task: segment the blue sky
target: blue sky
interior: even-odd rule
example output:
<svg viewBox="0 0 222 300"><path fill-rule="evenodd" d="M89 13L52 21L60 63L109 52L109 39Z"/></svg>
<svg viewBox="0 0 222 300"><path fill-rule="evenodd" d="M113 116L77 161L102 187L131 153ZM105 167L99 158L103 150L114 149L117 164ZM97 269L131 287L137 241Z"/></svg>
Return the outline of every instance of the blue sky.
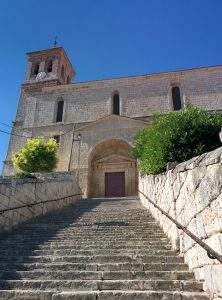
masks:
<svg viewBox="0 0 222 300"><path fill-rule="evenodd" d="M59 46L63 46L66 50L72 63L77 71L76 81L82 81L171 70L211 65L222 64L222 20L221 16L222 6L222 0L71 0L21 0L17 1L1 0L0 5L0 75L1 91L0 100L1 104L0 121L9 124L14 120L20 91L20 85L24 78L26 67L26 52L47 48L52 45L54 36L58 35ZM0 170L7 150L9 136L0 132ZM0 125L0 129L7 131L11 129Z"/></svg>

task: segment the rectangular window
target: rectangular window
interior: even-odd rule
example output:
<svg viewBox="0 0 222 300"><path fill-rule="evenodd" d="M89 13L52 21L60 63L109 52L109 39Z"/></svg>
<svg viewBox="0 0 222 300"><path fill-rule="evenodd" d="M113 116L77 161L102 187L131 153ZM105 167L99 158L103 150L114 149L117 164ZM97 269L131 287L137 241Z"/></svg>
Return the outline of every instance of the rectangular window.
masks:
<svg viewBox="0 0 222 300"><path fill-rule="evenodd" d="M119 94L115 93L113 97L113 114L118 115L120 114L120 107Z"/></svg>
<svg viewBox="0 0 222 300"><path fill-rule="evenodd" d="M172 88L172 92L173 108L175 110L180 110L182 109L182 105L180 92L180 88L177 86L173 87Z"/></svg>

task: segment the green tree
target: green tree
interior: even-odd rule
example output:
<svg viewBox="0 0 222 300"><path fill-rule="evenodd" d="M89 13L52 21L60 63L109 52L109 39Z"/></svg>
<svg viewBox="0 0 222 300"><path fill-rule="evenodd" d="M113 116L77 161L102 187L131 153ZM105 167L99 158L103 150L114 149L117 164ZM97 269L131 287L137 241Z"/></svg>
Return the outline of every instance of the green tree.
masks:
<svg viewBox="0 0 222 300"><path fill-rule="evenodd" d="M52 171L56 168L57 162L57 153L58 145L54 139L52 138L45 142L43 138L34 138L32 139L28 139L26 143L22 149L18 152L13 155L12 159L15 170L18 172L32 173L37 172L48 172Z"/></svg>
<svg viewBox="0 0 222 300"><path fill-rule="evenodd" d="M146 174L156 174L166 170L167 163L176 161L179 162L185 161L193 157L221 146L219 135L222 125L222 113L210 113L194 106L190 106L178 112L170 112L162 116L155 113L151 127L142 130L137 133L134 139L134 143L135 147L131 150L131 155L135 158L139 159L141 171Z"/></svg>

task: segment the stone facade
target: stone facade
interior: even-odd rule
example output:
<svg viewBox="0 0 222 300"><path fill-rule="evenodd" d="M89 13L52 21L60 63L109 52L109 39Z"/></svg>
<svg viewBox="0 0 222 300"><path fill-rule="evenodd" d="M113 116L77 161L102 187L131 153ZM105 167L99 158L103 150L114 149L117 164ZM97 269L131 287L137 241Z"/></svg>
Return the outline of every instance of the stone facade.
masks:
<svg viewBox="0 0 222 300"><path fill-rule="evenodd" d="M222 147L216 150L194 158L178 165L173 169L163 174L158 175L140 176L139 181L139 189L164 210L198 237L222 255ZM175 225L155 208L141 193L141 202L151 211L156 220L158 220L164 231L168 235L172 242L174 248L179 248L189 266L195 273L197 279L204 280L204 286L205 290L210 291L222 298L222 282L221 278L222 270L222 266L217 260L213 260L208 257L206 251L198 245L185 234L181 231L178 231Z"/></svg>
<svg viewBox="0 0 222 300"><path fill-rule="evenodd" d="M47 173L36 179L20 179L0 178L0 210L21 207L21 208L14 210L10 210L0 214L0 232L9 230L14 226L34 217L45 214L49 212L68 205L74 203L76 200L81 198L81 192L75 181L75 172L57 172L53 173ZM62 200L50 202L49 200L54 200L64 198ZM43 204L36 204L45 201L49 201ZM29 207L23 207L29 204L34 205Z"/></svg>
<svg viewBox="0 0 222 300"><path fill-rule="evenodd" d="M222 66L180 71L169 72L113 79L67 84L75 72L62 48L54 48L46 50L28 53L29 62L26 79L23 84L15 122L12 132L25 137L13 135L10 141L6 160L4 166L3 175L9 175L13 173L11 155L22 147L28 137L42 136L46 138L56 135L60 136L59 160L58 171L77 170L79 183L85 196L89 195L88 183L94 183L88 179L92 171L91 155L98 145L116 140L127 143L129 148L132 144L135 133L140 129L148 126L153 112L158 110L164 113L173 109L172 96L172 87L176 86L180 87L181 107L185 107L189 103L211 110L222 110ZM62 122L56 122L57 105L60 100L65 101ZM119 115L113 115L113 95L118 92L119 98ZM115 155L111 158L126 166L126 159L130 165L129 155L121 158ZM39 66L39 77L32 74L37 62ZM95 187L98 192L97 196L104 196L104 191L99 191L98 183L94 182ZM47 73L48 61L52 61L52 71ZM126 181L130 182L127 172L128 167L123 167L126 175ZM76 138L81 132L82 138L79 143ZM118 170L113 163L112 169L113 173ZM106 166L111 163L109 157ZM104 172L99 173L104 177ZM102 167L104 170L105 160ZM105 181L101 176L100 180ZM132 161L132 165L137 163ZM62 76L62 67L64 71ZM133 189L130 193L134 193Z"/></svg>

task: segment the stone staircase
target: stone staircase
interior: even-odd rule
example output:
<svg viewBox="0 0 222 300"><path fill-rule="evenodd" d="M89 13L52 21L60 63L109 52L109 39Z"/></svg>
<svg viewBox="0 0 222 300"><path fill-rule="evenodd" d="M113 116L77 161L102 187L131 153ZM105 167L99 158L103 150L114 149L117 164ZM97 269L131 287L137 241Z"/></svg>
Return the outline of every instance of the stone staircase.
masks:
<svg viewBox="0 0 222 300"><path fill-rule="evenodd" d="M195 280L193 275L177 252L171 250L170 242L147 210L143 208L137 199L89 199L80 201L74 205L32 220L20 226L10 233L0 237L0 299L59 300L87 299L94 300L112 299L131 300L143 299L168 300L206 300L210 297L202 291L202 283Z"/></svg>

